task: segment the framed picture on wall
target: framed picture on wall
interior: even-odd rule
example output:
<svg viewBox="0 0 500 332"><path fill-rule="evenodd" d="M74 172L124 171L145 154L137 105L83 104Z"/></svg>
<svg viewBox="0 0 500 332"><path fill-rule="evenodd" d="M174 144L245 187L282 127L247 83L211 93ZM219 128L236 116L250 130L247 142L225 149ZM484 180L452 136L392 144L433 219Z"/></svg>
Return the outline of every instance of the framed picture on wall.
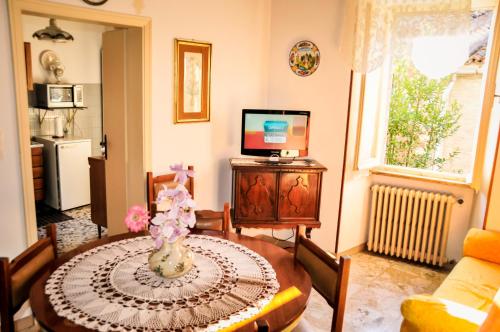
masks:
<svg viewBox="0 0 500 332"><path fill-rule="evenodd" d="M179 39L175 39L175 43L174 47L175 53L175 66L174 83L175 89L174 94L175 104L174 106L175 112L174 123L201 122L210 121L210 84L211 62L211 50L212 46L210 43Z"/></svg>

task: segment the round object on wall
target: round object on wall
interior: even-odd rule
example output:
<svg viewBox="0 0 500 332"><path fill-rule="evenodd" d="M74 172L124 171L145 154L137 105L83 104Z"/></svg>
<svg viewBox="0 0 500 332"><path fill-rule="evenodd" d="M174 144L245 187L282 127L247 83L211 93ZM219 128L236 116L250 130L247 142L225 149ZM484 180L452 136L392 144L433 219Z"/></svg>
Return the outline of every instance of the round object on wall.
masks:
<svg viewBox="0 0 500 332"><path fill-rule="evenodd" d="M90 5L97 6L102 5L108 1L109 0L82 0L86 3Z"/></svg>
<svg viewBox="0 0 500 332"><path fill-rule="evenodd" d="M308 76L314 73L317 69L319 65L320 61L320 53L318 48L313 42L304 40L298 42L294 45L290 51L289 58L289 64L292 71L297 75L303 77Z"/></svg>

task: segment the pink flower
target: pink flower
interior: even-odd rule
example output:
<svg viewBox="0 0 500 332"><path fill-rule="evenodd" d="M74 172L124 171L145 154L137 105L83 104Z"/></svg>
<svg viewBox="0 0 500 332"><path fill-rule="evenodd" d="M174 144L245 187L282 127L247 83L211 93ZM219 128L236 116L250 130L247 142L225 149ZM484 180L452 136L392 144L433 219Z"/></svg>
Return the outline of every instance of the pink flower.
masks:
<svg viewBox="0 0 500 332"><path fill-rule="evenodd" d="M156 237L158 238L154 239L155 247L156 249L160 249L162 246L164 242L163 238L161 237Z"/></svg>
<svg viewBox="0 0 500 332"><path fill-rule="evenodd" d="M148 211L143 207L139 205L135 205L130 207L128 211L127 215L124 221L130 231L135 232L139 232L145 229L149 223L149 218Z"/></svg>
<svg viewBox="0 0 500 332"><path fill-rule="evenodd" d="M170 243L174 243L178 238L186 236L190 232L188 228L182 227L174 227L173 231L167 239L168 242Z"/></svg>
<svg viewBox="0 0 500 332"><path fill-rule="evenodd" d="M183 203L186 199L190 199L191 196L185 186L181 184L178 184L175 189L170 189L164 186L165 187L161 190L160 190L157 196L157 203L160 203L167 199L171 200L175 203L179 204L183 204Z"/></svg>
<svg viewBox="0 0 500 332"><path fill-rule="evenodd" d="M179 215L179 221L185 225L186 227L190 227L191 228L195 226L196 220L195 214L193 209L181 209Z"/></svg>
<svg viewBox="0 0 500 332"><path fill-rule="evenodd" d="M189 177L193 177L194 176L194 172L193 170L183 169L183 165L184 164L180 163L179 164L175 164L170 166L170 170L175 172L176 174L174 181L176 181L180 184L184 184L189 176Z"/></svg>
<svg viewBox="0 0 500 332"><path fill-rule="evenodd" d="M156 226L154 225L150 227L150 233L152 238L155 239L159 237L161 233L161 230L159 226Z"/></svg>

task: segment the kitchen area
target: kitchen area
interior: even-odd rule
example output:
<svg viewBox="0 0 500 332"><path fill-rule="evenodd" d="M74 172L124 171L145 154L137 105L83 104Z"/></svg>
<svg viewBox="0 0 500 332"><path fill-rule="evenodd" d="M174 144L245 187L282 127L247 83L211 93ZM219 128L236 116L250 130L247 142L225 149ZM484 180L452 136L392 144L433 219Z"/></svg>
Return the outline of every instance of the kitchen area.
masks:
<svg viewBox="0 0 500 332"><path fill-rule="evenodd" d="M52 223L56 223L58 236L58 251L65 252L83 243L94 239L106 233L106 228L97 227L91 220L91 184L89 168L89 161L103 161L101 145L103 128L101 71L101 56L102 34L107 28L100 25L80 22L62 21L23 14L23 24L28 92L33 179L38 233L39 237L45 236L45 225Z"/></svg>

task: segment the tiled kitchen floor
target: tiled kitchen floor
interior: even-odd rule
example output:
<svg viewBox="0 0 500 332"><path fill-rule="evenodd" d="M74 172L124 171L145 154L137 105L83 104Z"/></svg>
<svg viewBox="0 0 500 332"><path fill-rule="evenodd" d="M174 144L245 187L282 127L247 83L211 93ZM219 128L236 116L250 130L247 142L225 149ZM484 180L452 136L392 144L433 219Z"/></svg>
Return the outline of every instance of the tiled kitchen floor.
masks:
<svg viewBox="0 0 500 332"><path fill-rule="evenodd" d="M59 253L63 253L71 250L82 244L98 239L97 226L92 223L90 216L90 205L70 210L64 211L64 213L73 218L69 220L56 223L57 231L57 247ZM45 231L44 227L38 227L38 237L45 236ZM104 227L103 230L103 235L106 235L107 231Z"/></svg>

